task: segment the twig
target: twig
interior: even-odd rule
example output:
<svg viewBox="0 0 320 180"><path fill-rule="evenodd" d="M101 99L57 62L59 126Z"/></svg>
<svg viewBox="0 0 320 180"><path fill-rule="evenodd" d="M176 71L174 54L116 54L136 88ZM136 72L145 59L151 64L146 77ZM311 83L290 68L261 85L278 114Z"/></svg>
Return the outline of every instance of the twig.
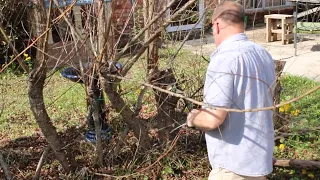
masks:
<svg viewBox="0 0 320 180"><path fill-rule="evenodd" d="M289 104L297 101L313 93L319 89L320 89L320 85L317 86L311 89L304 94L292 99L276 105L262 108L246 109L241 110L239 109L224 108L214 107L210 105L204 103L182 95L171 91L166 90L148 83L134 80L134 79L125 78L125 77L108 74L106 75L115 78L117 78L123 80L133 81L137 83L141 84L150 88L156 89L158 91L166 93L170 95L171 96L173 96L184 99L193 103L201 106L205 106L211 109L216 110L221 110L229 112L242 112L240 113L249 112L255 112L269 110L273 110L273 109L281 107L287 104Z"/></svg>
<svg viewBox="0 0 320 180"><path fill-rule="evenodd" d="M133 157L131 162L134 162L139 149L141 142L141 127L140 130L138 141L138 144ZM133 163L130 168L131 170L131 168L133 165Z"/></svg>
<svg viewBox="0 0 320 180"><path fill-rule="evenodd" d="M162 159L170 153L175 146L179 138L181 137L182 131L179 131L179 132L176 136L174 140L173 140L171 145L169 149L162 155L153 163L147 167L142 169L135 173L130 174L121 176L117 176L106 174L94 172L89 170L89 172L95 175L104 177L121 178L127 178L131 176L136 176L145 171L149 169L156 164Z"/></svg>
<svg viewBox="0 0 320 180"><path fill-rule="evenodd" d="M202 57L201 55L202 59L209 63L210 61L202 55Z"/></svg>
<svg viewBox="0 0 320 180"><path fill-rule="evenodd" d="M38 163L36 170L36 172L33 179L36 180L38 180L40 177L41 167L42 169L43 164L45 161L48 155L50 148L50 146L46 147L42 154L42 155Z"/></svg>
<svg viewBox="0 0 320 180"><path fill-rule="evenodd" d="M174 55L170 60L168 64L168 67L171 67L174 61L174 59L175 59L182 48L183 46L189 38L192 32L195 28L201 21L204 17L206 13L203 13L203 14L199 19L193 26L191 30L190 29L187 35L184 39L182 43L180 45L180 47L179 47Z"/></svg>
<svg viewBox="0 0 320 180"><path fill-rule="evenodd" d="M54 19L52 24L50 28L48 28L39 36L26 48L19 54L9 62L3 67L2 68L0 71L1 74L4 70L5 69L11 64L19 57L23 54L37 42L51 30L52 25L56 24L63 16L65 14L71 10L74 5L75 5L77 1L74 1L70 6L65 12L55 19Z"/></svg>
<svg viewBox="0 0 320 180"><path fill-rule="evenodd" d="M175 146L182 133L182 131L179 131L172 143L169 149L170 150L168 150L162 155L153 163L147 167L137 172L141 172L140 173L145 171L149 169L157 163L162 159L170 153L168 152L172 152L171 151Z"/></svg>
<svg viewBox="0 0 320 180"><path fill-rule="evenodd" d="M139 39L139 37L141 37L145 31L149 29L151 25L153 25L156 21L162 17L164 13L166 13L169 8L174 5L177 0L172 0L163 10L159 12L157 16L150 21L144 28L140 30L138 34L130 40L124 48L116 55L115 60L115 61L119 60L122 56L135 41ZM171 22L172 18L171 19L167 22Z"/></svg>
<svg viewBox="0 0 320 180"><path fill-rule="evenodd" d="M19 54L15 47L10 41L3 28L4 27L0 27L0 31L2 35L3 36L5 41L13 51L15 55L16 54ZM23 63L23 59L19 56L15 57L17 58L18 62L23 69L26 73L29 73L29 70L26 64Z"/></svg>
<svg viewBox="0 0 320 180"><path fill-rule="evenodd" d="M175 131L180 128L185 127L183 126L187 126L187 123L184 123L180 125L171 131L169 132L171 133Z"/></svg>
<svg viewBox="0 0 320 180"><path fill-rule="evenodd" d="M10 171L6 162L5 162L2 154L0 150L0 163L7 179L8 180L12 180L12 178L13 180L12 175Z"/></svg>
<svg viewBox="0 0 320 180"><path fill-rule="evenodd" d="M124 144L124 140L125 138L128 133L129 129L129 127L125 127L125 128L122 133L117 143L115 148L114 149L113 153L112 154L113 158L116 158L118 155L122 144Z"/></svg>
<svg viewBox="0 0 320 180"><path fill-rule="evenodd" d="M123 77L124 76L125 76L131 68L133 65L145 51L150 43L154 41L165 28L170 24L172 20L178 17L180 13L184 11L194 3L197 1L195 0L190 0L182 7L171 16L169 17L171 18L164 23L163 23L160 28L156 29L158 30L154 32L153 35L148 38L148 40L145 40L142 46L135 56L129 60L128 60L123 69L121 73ZM117 55L115 59L115 61L116 61L122 57L118 55ZM121 52L120 55L122 55ZM121 51L122 52L124 49Z"/></svg>
<svg viewBox="0 0 320 180"><path fill-rule="evenodd" d="M142 90L141 90L136 104L135 111L135 115L138 115L140 110L141 110L143 97L146 91L147 87L145 85Z"/></svg>

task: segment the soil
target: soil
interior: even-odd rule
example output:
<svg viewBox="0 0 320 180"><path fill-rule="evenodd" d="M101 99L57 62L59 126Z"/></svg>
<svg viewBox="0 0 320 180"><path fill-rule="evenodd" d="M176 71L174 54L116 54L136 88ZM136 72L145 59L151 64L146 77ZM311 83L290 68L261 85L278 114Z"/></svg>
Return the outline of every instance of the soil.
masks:
<svg viewBox="0 0 320 180"><path fill-rule="evenodd" d="M193 130L185 131L175 145L172 151L168 153L164 159L171 158L172 162L176 162L180 159L190 159L190 162L184 162L185 164L190 163L189 166L202 166L203 171L193 170L182 164L178 166L173 165L169 168L162 169L165 165L160 162L150 167L153 162L168 150L162 146L156 145L150 152L139 152L139 154L135 154L136 149L135 142L132 132L129 132L127 138L125 147L123 146L117 158L112 158L109 153L113 149L116 144L116 137L108 144L104 144L105 160L106 167L98 168L91 164L94 153L93 145L83 141L80 134L86 129L79 129L71 128L63 134L60 134L70 151L77 160L79 170L75 174L79 176L85 171L87 172L81 178L89 177L96 179L106 179L101 175L94 175L95 171L103 174L107 174L111 176L124 175L132 173L134 169L141 170L147 167L146 171L139 173L147 175L151 180L161 175L171 179L189 179L186 177L192 177L207 176L204 172L208 171L208 164L206 160L205 142L200 133ZM13 141L8 140L1 142L0 149L15 179L32 179L35 173L36 168L42 153L48 145L45 139L41 134L32 136L19 138ZM41 177L44 179L66 179L68 175L64 173L57 161L54 158L54 154L50 151L41 170ZM0 169L0 179L5 179L4 173ZM132 165L132 160L136 160L136 164ZM195 136L190 136L190 134L195 134Z"/></svg>

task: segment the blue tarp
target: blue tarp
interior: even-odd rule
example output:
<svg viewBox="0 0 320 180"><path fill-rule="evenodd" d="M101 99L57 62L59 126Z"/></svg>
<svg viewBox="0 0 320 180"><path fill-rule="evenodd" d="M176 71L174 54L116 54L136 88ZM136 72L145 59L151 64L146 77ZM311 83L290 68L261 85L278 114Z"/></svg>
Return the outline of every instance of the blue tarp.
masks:
<svg viewBox="0 0 320 180"><path fill-rule="evenodd" d="M68 6L69 5L73 3L74 3L75 0L62 0L58 0L60 7ZM77 1L75 5L78 6L87 4L91 4L95 1L93 0L76 0ZM45 0L46 7L49 7L50 1L51 0ZM104 0L104 2L110 2L113 0ZM56 7L54 1L53 3L53 7Z"/></svg>

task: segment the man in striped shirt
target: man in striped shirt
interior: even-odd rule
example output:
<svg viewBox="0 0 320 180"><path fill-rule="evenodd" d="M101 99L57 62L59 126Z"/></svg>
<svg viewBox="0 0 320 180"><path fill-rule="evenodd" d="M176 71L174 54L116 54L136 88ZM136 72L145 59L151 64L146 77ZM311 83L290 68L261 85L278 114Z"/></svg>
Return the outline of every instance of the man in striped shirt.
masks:
<svg viewBox="0 0 320 180"><path fill-rule="evenodd" d="M260 179L266 179L265 176L271 173L273 169L272 157L273 153L274 141L273 110L269 110L248 112L229 112L220 108L243 110L247 110L273 106L273 94L275 79L274 61L270 54L262 47L250 41L244 33L245 28L244 17L245 15L243 7L234 1L225 1L217 6L212 17L212 28L215 41L217 48L210 58L210 62L207 70L204 91L204 103L208 105L199 110L193 110L189 113L186 124L190 127L195 127L205 131L206 137L208 156L212 169L209 176L209 180ZM210 108L219 106L220 110Z"/></svg>

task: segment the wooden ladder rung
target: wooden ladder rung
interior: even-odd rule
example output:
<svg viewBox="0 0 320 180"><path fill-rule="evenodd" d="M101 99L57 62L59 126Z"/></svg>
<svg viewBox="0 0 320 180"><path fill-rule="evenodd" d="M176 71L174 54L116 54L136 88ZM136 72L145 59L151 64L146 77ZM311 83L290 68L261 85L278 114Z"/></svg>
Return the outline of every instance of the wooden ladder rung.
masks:
<svg viewBox="0 0 320 180"><path fill-rule="evenodd" d="M271 30L271 33L282 34L282 30L280 29L276 29L278 30ZM292 31L290 30L286 30L285 33L288 34L292 33Z"/></svg>
<svg viewBox="0 0 320 180"><path fill-rule="evenodd" d="M277 29L275 30L271 30L271 33L275 33L280 34L282 33L282 30L281 29Z"/></svg>

